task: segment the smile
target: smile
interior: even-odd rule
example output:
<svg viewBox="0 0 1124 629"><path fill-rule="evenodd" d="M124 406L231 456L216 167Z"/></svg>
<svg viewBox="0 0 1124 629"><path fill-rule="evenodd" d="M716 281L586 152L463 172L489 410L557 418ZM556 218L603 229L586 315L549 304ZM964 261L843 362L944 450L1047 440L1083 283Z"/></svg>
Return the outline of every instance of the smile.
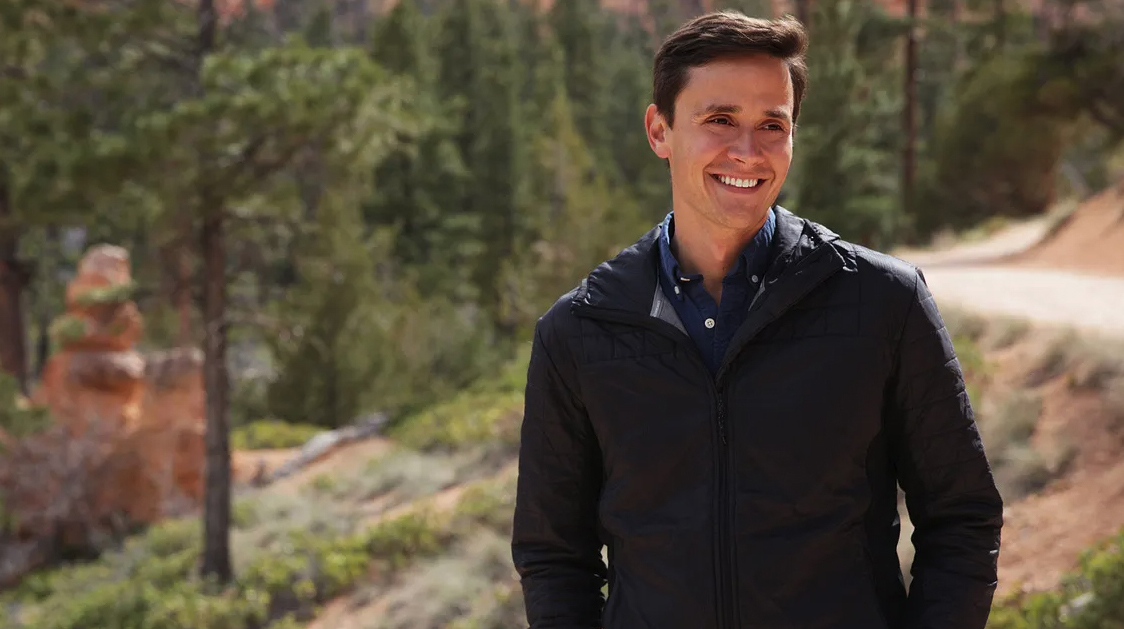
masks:
<svg viewBox="0 0 1124 629"><path fill-rule="evenodd" d="M710 175L718 181L726 185L738 188L756 188L764 179L752 179L736 178L723 175Z"/></svg>

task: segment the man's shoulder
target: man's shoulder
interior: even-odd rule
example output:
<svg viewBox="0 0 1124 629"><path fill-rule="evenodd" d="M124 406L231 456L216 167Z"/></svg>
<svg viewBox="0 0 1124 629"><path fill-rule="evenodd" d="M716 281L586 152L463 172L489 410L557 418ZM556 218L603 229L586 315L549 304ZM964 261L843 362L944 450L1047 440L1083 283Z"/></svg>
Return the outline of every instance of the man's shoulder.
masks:
<svg viewBox="0 0 1124 629"><path fill-rule="evenodd" d="M575 301L584 288L585 279L581 283L559 297L555 301L543 314L538 320L536 326L536 334L542 339L543 343L552 346L563 341L568 336L578 333L579 329L578 321L572 311Z"/></svg>
<svg viewBox="0 0 1124 629"><path fill-rule="evenodd" d="M923 275L919 267L912 263L888 253L869 248L837 237L832 244L844 259L848 268L857 274L863 288L889 291L895 293L903 292L911 295L916 288L918 281L923 281Z"/></svg>

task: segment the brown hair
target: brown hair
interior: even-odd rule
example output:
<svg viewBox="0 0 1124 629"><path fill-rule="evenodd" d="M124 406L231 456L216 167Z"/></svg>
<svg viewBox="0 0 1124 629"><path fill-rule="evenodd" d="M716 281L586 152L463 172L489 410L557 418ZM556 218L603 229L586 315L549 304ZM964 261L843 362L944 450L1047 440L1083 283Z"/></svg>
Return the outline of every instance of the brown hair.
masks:
<svg viewBox="0 0 1124 629"><path fill-rule="evenodd" d="M664 41L655 57L653 73L653 102L669 124L673 125L675 101L685 85L689 69L701 66L721 57L763 54L785 61L789 69L794 95L793 124L797 120L807 83L807 69L804 57L807 47L807 34L802 24L791 17L773 20L752 18L735 11L720 11L699 16L684 24Z"/></svg>

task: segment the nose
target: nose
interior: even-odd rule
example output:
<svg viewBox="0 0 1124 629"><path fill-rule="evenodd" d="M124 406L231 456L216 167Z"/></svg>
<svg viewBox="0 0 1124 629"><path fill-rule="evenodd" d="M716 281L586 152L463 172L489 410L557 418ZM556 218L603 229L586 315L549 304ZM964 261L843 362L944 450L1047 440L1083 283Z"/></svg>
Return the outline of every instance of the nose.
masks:
<svg viewBox="0 0 1124 629"><path fill-rule="evenodd" d="M728 154L732 159L741 163L749 163L758 159L763 155L754 137L752 129L748 129L738 134L728 148Z"/></svg>

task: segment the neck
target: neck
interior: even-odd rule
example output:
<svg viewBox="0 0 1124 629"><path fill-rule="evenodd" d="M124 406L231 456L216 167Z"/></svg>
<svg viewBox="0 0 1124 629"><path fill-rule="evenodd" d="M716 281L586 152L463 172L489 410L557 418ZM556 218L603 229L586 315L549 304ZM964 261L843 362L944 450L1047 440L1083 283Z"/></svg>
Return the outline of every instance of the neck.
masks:
<svg viewBox="0 0 1124 629"><path fill-rule="evenodd" d="M682 213L676 212L672 249L680 266L685 272L702 274L705 289L720 303L722 280L735 266L738 258L765 223L767 212L751 228L744 230L733 230L700 219L690 211Z"/></svg>

